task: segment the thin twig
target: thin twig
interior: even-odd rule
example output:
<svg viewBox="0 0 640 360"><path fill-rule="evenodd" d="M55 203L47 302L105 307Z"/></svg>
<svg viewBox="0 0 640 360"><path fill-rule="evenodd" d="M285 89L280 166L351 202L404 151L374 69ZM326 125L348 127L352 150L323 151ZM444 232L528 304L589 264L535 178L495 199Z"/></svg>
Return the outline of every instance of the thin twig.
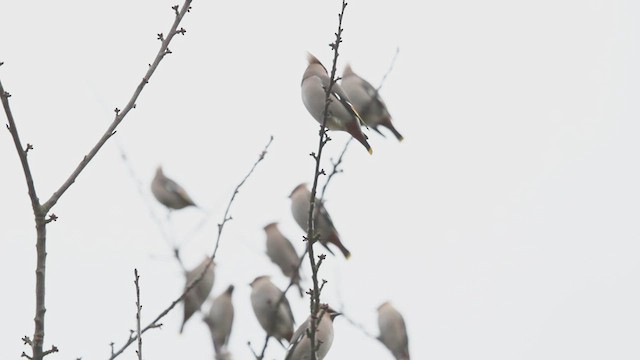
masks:
<svg viewBox="0 0 640 360"><path fill-rule="evenodd" d="M371 97L371 101L365 105L361 113L368 113L370 107L376 102L379 97L379 92L387 78L393 69L397 58L399 53L399 47L397 47L391 62L387 70L383 76L378 86L375 90Z"/></svg>
<svg viewBox="0 0 640 360"><path fill-rule="evenodd" d="M343 160L343 158L347 150L349 145L353 139L353 137L349 137L338 159L334 163L332 160L332 167L333 167L331 172L328 176L323 186L320 198L320 203L323 203L326 190L332 178L338 173L342 173L344 171L339 168Z"/></svg>
<svg viewBox="0 0 640 360"><path fill-rule="evenodd" d="M367 330L366 329L363 325L357 322L350 317L341 309L340 312L342 317L348 321L352 326L359 330L366 336L374 340L379 341L378 337L373 334Z"/></svg>
<svg viewBox="0 0 640 360"><path fill-rule="evenodd" d="M140 300L140 296L139 277L137 269L134 269L135 280L134 280L136 292L136 328L137 332L138 346L137 355L139 360L142 360L142 348L141 325L141 310L142 308Z"/></svg>
<svg viewBox="0 0 640 360"><path fill-rule="evenodd" d="M320 174L325 172L320 170L321 157L324 146L329 140L326 125L329 114L329 106L331 102L331 97L332 89L337 80L336 75L339 45L342 41L342 22L347 2L343 0L341 11L338 15L338 29L335 35L335 42L330 45L334 53L329 85L325 90L325 105L323 115L323 121L320 128L319 137L318 150L317 155L314 155L315 161L315 166L314 179L309 200L310 204L308 215L307 242L308 256L312 273L313 289L310 294L310 327L309 332L311 360L317 360L317 355L316 334L318 323L317 318L320 308L320 287L318 283L318 272L320 263L316 264L313 246L317 239L314 228L314 211L318 182ZM324 255L319 257L321 263Z"/></svg>
<svg viewBox="0 0 640 360"><path fill-rule="evenodd" d="M232 204L242 185L246 182L257 166L264 158L273 140L273 136L270 137L269 141L248 173L236 187L228 204L222 222L218 226L218 233L214 249L206 266L204 267L202 272L189 284L185 288L181 295L176 299L152 321L140 331L140 335L150 329L162 326L162 324L158 322L181 302L189 291L199 283L204 276L215 259L221 238L222 231L226 222L232 219L229 215L229 212ZM112 349L109 360L113 360L118 356L137 339L138 335L131 334L124 344L119 350L115 351Z"/></svg>

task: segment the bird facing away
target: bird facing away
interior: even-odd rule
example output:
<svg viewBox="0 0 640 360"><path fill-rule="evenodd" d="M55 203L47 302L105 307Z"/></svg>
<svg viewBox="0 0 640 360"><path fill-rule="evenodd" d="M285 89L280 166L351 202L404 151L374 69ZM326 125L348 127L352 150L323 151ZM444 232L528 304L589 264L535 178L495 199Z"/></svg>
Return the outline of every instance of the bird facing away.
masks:
<svg viewBox="0 0 640 360"><path fill-rule="evenodd" d="M321 309L322 316L316 328L315 343L317 347L316 358L322 360L327 354L330 349L334 337L333 320L341 314L328 307ZM310 327L310 317L305 322L299 326L292 338L286 355L285 360L307 360L311 359L311 341L307 334Z"/></svg>
<svg viewBox="0 0 640 360"><path fill-rule="evenodd" d="M229 285L227 289L221 294L216 297L213 302L208 314L202 319L208 326L210 331L217 360L225 357L228 352L226 348L229 340L233 324L234 316L234 307L232 301L232 294L234 289L234 285Z"/></svg>
<svg viewBox="0 0 640 360"><path fill-rule="evenodd" d="M282 295L282 291L273 284L268 276L258 276L249 284L252 288L250 297L253 310L262 328L266 331L268 335L273 336L281 345L283 339L289 342L293 333L294 319L288 300L285 296L277 308L275 307Z"/></svg>
<svg viewBox="0 0 640 360"><path fill-rule="evenodd" d="M184 315L182 324L180 330L181 334L187 321L195 312L199 311L201 306L207 298L213 287L215 276L214 268L215 264L211 263L201 280L186 294L183 300L184 302ZM194 269L186 272L186 278L185 289L198 278L205 269L210 259L206 256L203 261Z"/></svg>
<svg viewBox="0 0 640 360"><path fill-rule="evenodd" d="M392 353L396 360L410 360L408 345L408 338L405 323L402 316L388 301L378 307L378 323L380 334L378 338Z"/></svg>
<svg viewBox="0 0 640 360"><path fill-rule="evenodd" d="M397 130L391 122L392 118L388 111L385 103L380 96L378 91L368 82L352 71L351 65L347 65L344 70L341 82L341 86L352 102L353 106L367 125L372 127L375 131L384 136L377 127L380 126L387 128L394 134L398 141L402 141L403 137Z"/></svg>
<svg viewBox="0 0 640 360"><path fill-rule="evenodd" d="M154 196L159 202L171 210L175 210L182 209L189 206L197 206L194 202L183 188L173 180L165 176L160 165L157 169L151 184L151 189Z"/></svg>
<svg viewBox="0 0 640 360"><path fill-rule="evenodd" d="M314 208L314 230L319 236L320 243L332 254L334 254L332 250L328 247L328 243L331 243L339 248L347 260L351 255L350 251L342 244L341 240L327 211L322 203L316 197ZM305 231L307 231L308 225L308 217L310 204L311 194L304 182L295 188L290 195L291 201L291 209L293 217L299 226Z"/></svg>
<svg viewBox="0 0 640 360"><path fill-rule="evenodd" d="M337 82L332 86L330 97L331 101L328 108L326 127L331 130L346 131L363 145L371 155L372 149L367 140L367 138L362 131L361 125L365 125L363 121L351 103L347 95ZM331 79L328 75L327 70L316 57L308 53L307 55L308 65L303 75L301 86L302 99L305 106L314 119L321 124L323 123L326 95L325 90L329 87Z"/></svg>
<svg viewBox="0 0 640 360"><path fill-rule="evenodd" d="M263 228L267 236L266 241L266 252L271 261L279 267L284 275L290 278L296 286L298 288L300 296L303 297L304 291L300 285L299 260L298 254L289 239L284 236L278 228L278 224L274 222L267 225Z"/></svg>

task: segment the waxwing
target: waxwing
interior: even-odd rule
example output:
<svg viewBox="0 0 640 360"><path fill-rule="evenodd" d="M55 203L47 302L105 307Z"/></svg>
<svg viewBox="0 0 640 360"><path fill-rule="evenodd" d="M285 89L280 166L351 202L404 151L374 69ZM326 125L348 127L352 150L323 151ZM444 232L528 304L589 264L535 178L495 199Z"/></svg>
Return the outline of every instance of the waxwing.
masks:
<svg viewBox="0 0 640 360"><path fill-rule="evenodd" d="M250 283L252 289L250 297L253 310L258 321L267 334L273 337L282 344L283 339L289 342L293 333L294 319L289 303L286 297L280 302L277 308L276 307L283 293L271 281L269 276L259 276Z"/></svg>
<svg viewBox="0 0 640 360"><path fill-rule="evenodd" d="M225 358L226 353L228 353L227 347L233 324L234 316L234 307L232 301L232 294L234 289L234 285L229 285L225 291L214 299L208 314L202 319L208 326L210 330L216 356L216 359Z"/></svg>
<svg viewBox="0 0 640 360"><path fill-rule="evenodd" d="M299 260L298 254L289 239L286 238L280 231L276 222L266 225L264 228L267 238L266 239L266 252L271 261L279 267L285 276L289 277L291 279L298 289L301 297L303 296L304 292L300 285Z"/></svg>
<svg viewBox="0 0 640 360"><path fill-rule="evenodd" d="M333 320L341 314L328 307L324 307L319 311L322 315L316 329L315 341L317 348L316 356L317 360L322 360L327 354L332 344L334 336ZM308 336L307 329L310 328L310 316L296 331L293 336L286 354L285 360L307 360L311 359L311 341Z"/></svg>
<svg viewBox="0 0 640 360"><path fill-rule="evenodd" d="M388 111L386 105L380 96L378 91L368 82L352 71L351 65L347 65L344 70L341 82L342 88L349 97L354 107L366 124L383 136L377 126L381 126L390 130L399 141L403 141L403 137L395 128L391 121L391 116Z"/></svg>
<svg viewBox="0 0 640 360"><path fill-rule="evenodd" d="M215 276L214 268L215 264L213 263L207 268L210 258L205 257L201 263L194 269L186 272L186 278L185 289L200 276L201 273L207 269L200 281L186 294L183 300L184 302L184 315L182 324L180 330L181 334L187 321L195 312L199 311L201 306L207 298L213 287Z"/></svg>
<svg viewBox="0 0 640 360"><path fill-rule="evenodd" d="M342 244L341 240L327 211L322 203L316 198L314 209L314 230L320 235L319 242L333 255L333 251L328 247L328 243L331 243L339 248L347 260L351 256L350 251ZM305 231L307 231L310 202L311 194L304 182L295 188L290 195L291 201L291 209L293 217L299 226Z"/></svg>
<svg viewBox="0 0 640 360"><path fill-rule="evenodd" d="M352 105L347 95L337 82L332 87L330 96L331 102L328 109L328 115L326 123L326 127L331 130L335 130L346 131L363 145L371 155L372 149L367 140L367 138L362 131L361 125L365 125L357 112ZM308 65L304 73L301 85L301 91L303 103L313 118L321 124L323 123L324 112L326 100L325 89L329 87L331 81L326 69L316 57L307 53Z"/></svg>
<svg viewBox="0 0 640 360"><path fill-rule="evenodd" d="M410 360L408 345L408 338L405 323L402 316L388 301L378 307L378 323L380 334L378 338L392 353L396 360Z"/></svg>
<svg viewBox="0 0 640 360"><path fill-rule="evenodd" d="M188 206L196 206L194 202L183 188L173 180L165 176L161 167L159 166L153 179L151 185L151 189L154 196L158 201L171 210L183 209Z"/></svg>

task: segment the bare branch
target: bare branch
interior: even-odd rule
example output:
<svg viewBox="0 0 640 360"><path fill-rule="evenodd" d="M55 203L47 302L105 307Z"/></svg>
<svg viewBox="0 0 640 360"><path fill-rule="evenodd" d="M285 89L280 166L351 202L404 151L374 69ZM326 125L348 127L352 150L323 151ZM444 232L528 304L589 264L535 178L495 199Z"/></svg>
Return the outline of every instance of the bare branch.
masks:
<svg viewBox="0 0 640 360"><path fill-rule="evenodd" d="M5 90L0 80L0 98L8 121L7 128L11 134L17 152L21 163L27 185L29 195L34 213L34 214L43 216L46 211L42 211L35 187L32 174L27 157L27 152L30 147L29 145L24 149L20 139L8 99L11 95Z"/></svg>
<svg viewBox="0 0 640 360"><path fill-rule="evenodd" d="M142 360L142 348L141 325L141 310L142 308L140 298L139 275L137 269L134 269L134 274L135 278L134 282L136 291L136 326L137 332L138 346L137 355L139 360Z"/></svg>
<svg viewBox="0 0 640 360"><path fill-rule="evenodd" d="M338 16L338 29L335 35L335 41L330 46L333 50L334 54L329 85L325 90L325 105L322 124L320 128L318 148L317 155L313 157L315 158L315 168L313 185L311 190L309 211L308 215L307 242L308 257L312 271L312 276L313 288L310 295L310 314L312 320L318 315L320 308L320 288L318 282L318 272L319 264L316 265L313 246L317 238L314 228L314 209L319 176L324 172L320 170L320 165L323 148L330 139L327 135L326 123L329 115L329 107L331 100L331 91L337 80L336 77L337 61L339 54L339 46L342 41L342 22L347 2L343 0L341 11ZM311 360L317 360L316 347L316 339L317 321L310 321L309 337L311 346Z"/></svg>
<svg viewBox="0 0 640 360"><path fill-rule="evenodd" d="M167 52L168 52L168 47L171 41L176 34L176 30L185 15L188 11L192 0L186 0L178 12L176 9L176 16L173 24L167 36L162 43L153 63L150 66L134 92L128 103L122 110L116 109L116 117L95 145L81 161L69 177L58 190L53 193L49 199L42 206L45 213L49 211L72 184L105 143L110 138L115 134L115 129L124 119L131 109L135 108L136 101Z"/></svg>
<svg viewBox="0 0 640 360"><path fill-rule="evenodd" d="M332 178L338 173L342 173L344 171L339 168L343 160L343 158L347 150L349 145L353 139L353 137L349 137L338 159L334 163L332 160L332 170L330 174L329 174L325 183L323 186L320 198L321 204L324 200L325 193L328 186Z"/></svg>

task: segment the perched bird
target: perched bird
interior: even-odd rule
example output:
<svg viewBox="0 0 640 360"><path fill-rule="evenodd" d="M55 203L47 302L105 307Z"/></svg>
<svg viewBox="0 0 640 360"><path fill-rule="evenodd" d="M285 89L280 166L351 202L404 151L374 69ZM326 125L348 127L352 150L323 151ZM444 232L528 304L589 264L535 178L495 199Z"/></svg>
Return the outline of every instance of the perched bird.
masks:
<svg viewBox="0 0 640 360"><path fill-rule="evenodd" d="M314 208L314 229L319 235L319 242L333 255L333 251L328 247L328 243L331 243L339 248L347 260L351 255L350 251L342 244L341 240L327 211L322 203L316 197ZM293 217L299 226L305 231L307 231L308 223L308 218L311 194L304 182L295 188L290 195L291 201L291 209Z"/></svg>
<svg viewBox="0 0 640 360"><path fill-rule="evenodd" d="M289 277L298 288L300 296L303 297L304 291L300 285L299 260L298 254L291 243L280 231L276 222L266 225L264 228L267 237L266 242L266 252L271 261L279 267L285 276Z"/></svg>
<svg viewBox="0 0 640 360"><path fill-rule="evenodd" d="M203 318L203 320L208 326L210 330L216 356L218 360L226 358L227 351L226 347L228 343L232 328L234 317L234 307L232 301L232 294L234 289L234 285L229 285L225 291L214 299L208 315Z"/></svg>
<svg viewBox="0 0 640 360"><path fill-rule="evenodd" d="M372 149L361 129L361 125L365 125L358 113L352 105L347 95L337 82L331 87L331 103L329 104L326 125L327 129L345 131L349 133L365 147L371 155ZM331 81L326 69L317 58L307 53L308 65L304 73L301 85L302 101L309 112L321 125L323 122L326 99L325 89L329 87Z"/></svg>
<svg viewBox="0 0 640 360"><path fill-rule="evenodd" d="M403 141L403 136L399 133L391 122L392 118L387 109L386 105L380 96L378 91L368 82L352 71L351 65L347 65L344 70L341 82L342 88L352 102L354 107L366 124L383 136L377 126L385 127L391 131L399 141Z"/></svg>
<svg viewBox="0 0 640 360"><path fill-rule="evenodd" d="M215 276L214 268L215 264L211 263L201 279L184 297L184 315L182 324L180 330L181 334L187 321L195 312L199 311L201 306L207 298L213 287ZM199 277L205 269L210 260L207 256L195 269L186 272L186 278L185 289Z"/></svg>
<svg viewBox="0 0 640 360"><path fill-rule="evenodd" d="M182 209L188 206L197 206L194 202L183 188L173 180L165 176L161 167L159 166L153 179L151 185L151 189L153 194L158 201L171 210L175 210Z"/></svg>
<svg viewBox="0 0 640 360"><path fill-rule="evenodd" d="M378 338L392 353L396 360L410 360L408 345L408 338L405 323L402 316L388 301L378 307L378 323L380 334Z"/></svg>
<svg viewBox="0 0 640 360"><path fill-rule="evenodd" d="M320 310L322 314L320 321L317 325L315 337L315 343L317 347L316 358L322 360L327 354L331 346L334 337L333 320L341 314L328 307L325 308ZM311 359L311 342L307 334L310 327L310 318L307 319L296 331L293 336L286 354L285 360L307 360Z"/></svg>
<svg viewBox="0 0 640 360"><path fill-rule="evenodd" d="M277 308L276 307L283 293L283 292L274 285L268 276L258 276L251 283L252 290L250 297L253 310L260 324L267 334L273 337L282 344L282 338L289 342L293 333L294 319L289 303L286 297L280 302Z"/></svg>

